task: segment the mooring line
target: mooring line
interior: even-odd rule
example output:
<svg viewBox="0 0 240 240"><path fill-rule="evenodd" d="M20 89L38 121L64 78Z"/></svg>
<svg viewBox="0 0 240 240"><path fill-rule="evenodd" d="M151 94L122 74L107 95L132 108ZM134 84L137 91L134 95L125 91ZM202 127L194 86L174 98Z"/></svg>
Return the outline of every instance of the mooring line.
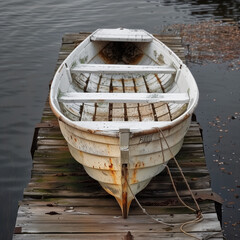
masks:
<svg viewBox="0 0 240 240"><path fill-rule="evenodd" d="M184 175L182 170L171 150L165 136L164 135L161 129L158 129L161 148L163 160L163 164L167 169L172 185L177 196L179 200L184 206L192 211L197 215L195 219L182 223L167 223L152 216L147 212L145 208L142 207L142 206L136 197L134 193L133 193L128 181L127 182L128 187L131 193L138 205L140 207L144 214L145 214L158 223L168 226L172 227L176 226L180 226L180 231L186 235L198 240L203 240L191 234L184 230L184 227L190 224L195 224L200 222L204 219L203 218L202 212L198 203L191 189L185 176ZM166 143L167 147L171 154L180 172L189 191L191 196L193 199L197 209L195 209L191 207L183 201L178 192L170 169L165 162L165 157L163 151L163 146L162 139L160 135L161 134L163 138ZM207 236L210 237L212 236Z"/></svg>
<svg viewBox="0 0 240 240"><path fill-rule="evenodd" d="M128 187L132 195L140 208L141 208L142 212L148 216L153 220L159 223L163 224L167 226L173 227L174 226L178 226L182 224L177 224L167 223L163 221L156 218L155 218L148 213L144 207L143 209L143 207L138 200L135 194L133 193L128 181L127 180Z"/></svg>
<svg viewBox="0 0 240 240"><path fill-rule="evenodd" d="M193 193L185 176L183 173L183 172L176 158L172 152L168 143L165 136L164 135L162 130L160 129L158 129L161 134L162 134L164 141L165 141L169 151L170 151L171 154L173 159L174 159L175 163L177 166L181 174L182 178L183 178L186 185L197 208L197 211L201 211L201 210L198 203L197 202L195 197ZM164 157L163 150L162 152L162 153ZM161 142L161 138L160 136L160 140ZM196 211L195 209L194 211Z"/></svg>
<svg viewBox="0 0 240 240"><path fill-rule="evenodd" d="M186 207L192 211L196 213L196 215L197 215L195 219L188 221L182 224L180 227L181 232L182 232L186 235L194 238L195 239L201 240L201 239L187 232L183 229L186 225L193 224L195 224L202 221L203 219L202 211L201 210L199 204L198 204L196 199L182 170L176 158L172 152L165 136L160 128L158 128L159 136L161 147L162 154L163 158L163 162L165 163L165 158L164 154L163 149L162 139L160 135L161 134L173 159L178 168L190 194L195 204L197 209L192 208L183 201L178 192L175 184L169 167L165 164L172 183L172 185L177 196L180 202Z"/></svg>

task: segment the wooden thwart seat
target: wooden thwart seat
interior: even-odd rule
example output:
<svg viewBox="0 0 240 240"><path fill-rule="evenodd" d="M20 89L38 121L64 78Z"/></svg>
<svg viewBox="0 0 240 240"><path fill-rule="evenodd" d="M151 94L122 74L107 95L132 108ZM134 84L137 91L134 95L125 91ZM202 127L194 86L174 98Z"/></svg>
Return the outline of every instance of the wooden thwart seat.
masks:
<svg viewBox="0 0 240 240"><path fill-rule="evenodd" d="M77 103L93 103L97 102L102 103L152 103L161 102L182 103L186 103L189 101L189 97L187 93L84 93L70 92L72 93L68 93L62 94L58 97L59 102L72 103L72 102Z"/></svg>
<svg viewBox="0 0 240 240"><path fill-rule="evenodd" d="M106 131L104 130L111 131L119 131L119 129L126 129L124 128L130 129L132 133L133 132L141 130L145 130L153 128L161 128L168 125L171 121L147 121L143 122L137 121L74 121L74 124L79 127L85 128L86 129L90 129L96 131Z"/></svg>
<svg viewBox="0 0 240 240"><path fill-rule="evenodd" d="M137 65L117 64L81 64L76 66L71 69L71 73L104 73L109 74L130 73L142 74L146 73L154 73L171 74L176 72L176 69L170 66L166 65Z"/></svg>
<svg viewBox="0 0 240 240"><path fill-rule="evenodd" d="M120 28L116 29L98 29L91 37L91 41L109 41L114 42L112 41L122 42L120 41L127 42L149 42L153 41L153 37L150 34L143 30L135 30Z"/></svg>

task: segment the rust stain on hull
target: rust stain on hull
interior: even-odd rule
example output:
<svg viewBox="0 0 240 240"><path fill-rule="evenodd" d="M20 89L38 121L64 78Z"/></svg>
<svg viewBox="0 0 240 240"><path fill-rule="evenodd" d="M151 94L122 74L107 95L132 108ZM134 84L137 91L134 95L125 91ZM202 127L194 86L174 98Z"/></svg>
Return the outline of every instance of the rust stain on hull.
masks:
<svg viewBox="0 0 240 240"><path fill-rule="evenodd" d="M138 182L137 176L137 172L139 168L144 168L145 164L144 162L137 162L134 167L131 179L131 184L134 184Z"/></svg>
<svg viewBox="0 0 240 240"><path fill-rule="evenodd" d="M132 177L131 182L132 184L137 183L137 178L136 177L137 173L137 169L135 168L134 168Z"/></svg>
<svg viewBox="0 0 240 240"><path fill-rule="evenodd" d="M113 181L114 184L117 184L118 180L117 182L116 170L115 172L114 167L112 160L112 158L109 158L110 163L109 166L108 165Z"/></svg>
<svg viewBox="0 0 240 240"><path fill-rule="evenodd" d="M122 164L122 212L123 218L127 218L128 214L128 209L129 211L128 204L128 168L127 164Z"/></svg>

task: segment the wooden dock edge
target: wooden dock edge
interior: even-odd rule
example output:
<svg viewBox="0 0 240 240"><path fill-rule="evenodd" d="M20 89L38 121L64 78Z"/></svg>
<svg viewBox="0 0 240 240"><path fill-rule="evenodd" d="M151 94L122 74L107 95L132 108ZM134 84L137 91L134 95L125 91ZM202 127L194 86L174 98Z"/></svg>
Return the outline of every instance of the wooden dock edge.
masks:
<svg viewBox="0 0 240 240"><path fill-rule="evenodd" d="M14 236L14 240L63 239L144 239L193 239L180 232L179 226L169 227L157 223L142 212L135 202L132 203L128 219L122 219L121 211L115 200L102 189L97 182L93 180L86 174L81 165L72 158L68 150L67 145L61 134L57 120L51 110L47 99L40 124L36 126L31 152L33 159L32 178L24 192L24 199L19 203L19 207ZM190 128L184 140L183 146L177 157L180 164L198 201L203 212L204 219L201 223L187 226L184 230L201 239L214 236L210 239L223 239L221 228L216 211L214 200L221 201L216 194L211 191L210 178L206 165L201 130L197 120L193 118ZM172 222L179 223L192 219L196 216L180 204L171 186L170 179L165 171L152 180L146 189L137 195L139 200L148 213L166 222ZM89 33L64 34L57 64L57 68L68 55ZM180 36L164 36L156 35L156 37L170 47L178 56L184 60L184 50ZM193 204L173 162L170 161L169 166L173 174L179 193L186 202ZM218 211L222 206L217 202Z"/></svg>

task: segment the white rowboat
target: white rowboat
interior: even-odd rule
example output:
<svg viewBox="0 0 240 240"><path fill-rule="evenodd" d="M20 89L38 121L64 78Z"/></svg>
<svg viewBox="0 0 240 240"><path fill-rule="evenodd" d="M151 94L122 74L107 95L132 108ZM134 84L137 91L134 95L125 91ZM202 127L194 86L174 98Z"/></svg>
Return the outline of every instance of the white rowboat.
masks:
<svg viewBox="0 0 240 240"><path fill-rule="evenodd" d="M191 116L198 102L199 94L195 80L187 67L169 48L146 31L120 28L116 29L98 29L83 41L63 62L55 74L51 87L50 96L50 105L59 122L62 133L68 144L69 149L73 157L82 164L89 175L98 181L105 190L116 198L121 208L123 217L127 218L130 205L135 195L147 186L151 179L162 171L167 163L172 158L171 151L175 156L181 148L183 140L191 121ZM164 134L167 144L159 132Z"/></svg>

